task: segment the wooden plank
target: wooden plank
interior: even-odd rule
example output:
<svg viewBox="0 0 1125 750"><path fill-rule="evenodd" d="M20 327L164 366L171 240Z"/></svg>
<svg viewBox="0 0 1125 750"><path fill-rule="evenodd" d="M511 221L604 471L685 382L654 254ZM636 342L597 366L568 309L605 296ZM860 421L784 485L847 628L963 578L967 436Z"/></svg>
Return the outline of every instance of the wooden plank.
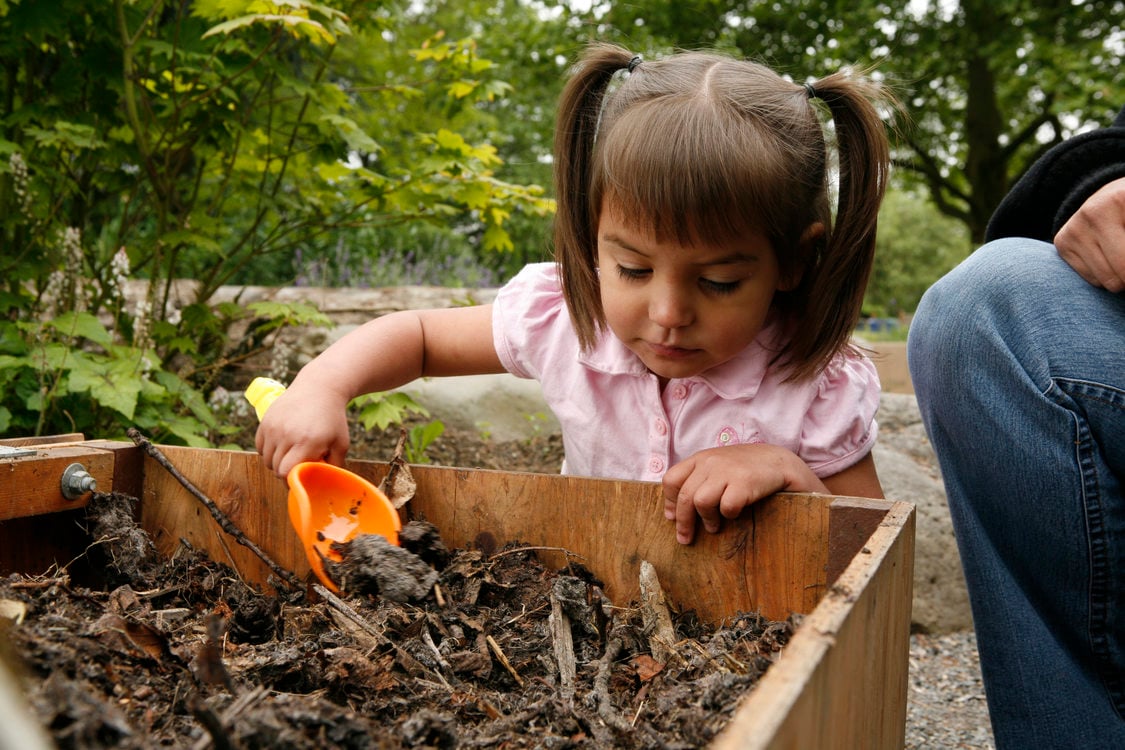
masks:
<svg viewBox="0 0 1125 750"><path fill-rule="evenodd" d="M92 440L84 442L85 446L112 453L114 457L114 466L111 487L104 487L99 485L98 491L103 492L111 491L125 494L137 498L141 497L143 481L143 470L142 453L139 447L129 441Z"/></svg>
<svg viewBox="0 0 1125 750"><path fill-rule="evenodd" d="M83 507L72 510L0 521L0 576L6 576L12 573L39 575L66 568L75 582L88 585L92 582L82 552L90 543L90 537L85 527L85 512Z"/></svg>
<svg viewBox="0 0 1125 750"><path fill-rule="evenodd" d="M885 501L862 498L839 497L831 503L829 513L829 541L827 571L827 580L829 584L835 582L855 557L866 545L867 541L882 522L888 509Z"/></svg>
<svg viewBox="0 0 1125 750"><path fill-rule="evenodd" d="M449 547L475 546L490 551L509 542L564 549L605 583L607 594L616 601L634 601L639 594L638 574L641 560L652 562L672 601L711 622L742 611L760 611L767 617L783 619L793 612L811 612L826 588L829 495L783 494L758 504L718 535L703 534L691 547L676 544L670 523L663 518L658 484L417 465L412 468L419 489L409 511L436 524ZM248 536L280 564L304 577L309 565L287 519L285 482L266 471L255 453L162 447L172 464L216 502ZM269 573L251 553L230 543L199 504L156 464L146 458L142 521L164 553L170 553L181 537L236 567L245 578L263 584ZM377 483L387 471L386 463L354 460L348 468ZM543 552L549 566L565 566L566 554Z"/></svg>
<svg viewBox="0 0 1125 750"><path fill-rule="evenodd" d="M11 447L22 447L68 443L75 443L83 441L85 438L82 433L70 433L46 436L18 437L0 439L0 445Z"/></svg>
<svg viewBox="0 0 1125 750"><path fill-rule="evenodd" d="M287 511L287 487L284 481L265 469L257 453L165 446L159 446L169 461L193 484L210 498L255 543L283 567L303 577L309 574L309 566L302 547L290 524ZM205 550L213 559L230 565L243 579L262 585L268 584L271 573L258 557L223 532L207 510L173 477L152 458L145 456L143 462L143 484L140 521L163 554L172 555L183 538L198 549Z"/></svg>
<svg viewBox="0 0 1125 750"><path fill-rule="evenodd" d="M110 491L112 487L115 458L113 452L83 445L37 445L34 454L0 460L0 521L68 510L84 506L90 495L72 501L64 498L61 491L61 479L64 471L72 463L81 463L96 481L98 491Z"/></svg>
<svg viewBox="0 0 1125 750"><path fill-rule="evenodd" d="M745 700L712 746L718 750L797 750L807 748L831 750L861 747L875 750L900 748L904 745L915 526L914 505L896 502L866 545L867 552L857 555L813 612L803 622L776 662Z"/></svg>
<svg viewBox="0 0 1125 750"><path fill-rule="evenodd" d="M783 619L793 612L810 613L824 592L830 496L807 494L781 494L757 504L717 535L701 533L693 545L683 546L675 541L672 526L663 516L659 484L549 475L412 466L418 490L410 512L435 524L450 547L475 546L489 551L510 540L531 546L565 547L603 582L610 598L623 604L639 597L638 575L641 559L652 563L670 599L684 609L693 609L705 621L715 621L742 611L760 611L769 618ZM385 472L386 464L356 461L348 467L378 484ZM542 553L547 564L560 568L566 563L565 555Z"/></svg>

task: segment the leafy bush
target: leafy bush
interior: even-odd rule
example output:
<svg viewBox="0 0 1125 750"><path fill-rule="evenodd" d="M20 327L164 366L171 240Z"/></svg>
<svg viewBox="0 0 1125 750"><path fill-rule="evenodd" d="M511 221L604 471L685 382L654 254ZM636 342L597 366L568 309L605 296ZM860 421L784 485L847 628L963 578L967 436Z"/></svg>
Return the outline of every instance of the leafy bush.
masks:
<svg viewBox="0 0 1125 750"><path fill-rule="evenodd" d="M0 372L0 435L79 431L110 437L135 424L163 441L197 444L222 438L206 397L216 385L236 386L237 367L267 351L282 326L328 322L306 305L210 303L218 287L262 273L292 281L297 248L317 258L346 238L386 228L427 222L458 227L484 250L503 250L512 244L504 226L516 212L545 216L554 206L538 188L499 179L497 150L472 128L476 110L507 91L470 40L447 41L440 32L408 50L390 44L398 17L389 3L350 3L348 16L332 4L305 1L199 0L193 3L10 0L0 4L0 57L5 69L0 158ZM130 275L149 282L138 300L124 294ZM178 294L181 279L192 279L188 297ZM412 81L401 74L404 69L424 73ZM427 117L417 117L419 101L426 101Z"/></svg>

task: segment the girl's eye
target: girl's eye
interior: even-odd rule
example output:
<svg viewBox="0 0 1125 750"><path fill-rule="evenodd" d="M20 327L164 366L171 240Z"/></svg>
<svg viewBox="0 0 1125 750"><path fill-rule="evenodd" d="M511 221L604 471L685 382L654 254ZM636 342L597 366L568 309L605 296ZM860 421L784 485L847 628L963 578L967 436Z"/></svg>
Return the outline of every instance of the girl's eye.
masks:
<svg viewBox="0 0 1125 750"><path fill-rule="evenodd" d="M740 285L740 281L726 282L719 282L701 278L700 283L706 290L718 295L730 294L736 291Z"/></svg>
<svg viewBox="0 0 1125 750"><path fill-rule="evenodd" d="M650 270L644 269L632 268L619 265L617 267L620 278L628 280L637 280L643 278L649 274Z"/></svg>

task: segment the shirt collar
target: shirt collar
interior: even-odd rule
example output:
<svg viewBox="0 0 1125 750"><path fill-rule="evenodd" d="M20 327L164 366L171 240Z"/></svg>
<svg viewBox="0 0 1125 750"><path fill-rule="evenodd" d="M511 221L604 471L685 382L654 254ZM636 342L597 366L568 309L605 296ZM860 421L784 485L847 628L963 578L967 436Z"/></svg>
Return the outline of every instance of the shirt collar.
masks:
<svg viewBox="0 0 1125 750"><path fill-rule="evenodd" d="M726 399L749 398L756 395L767 373L768 365L779 349L779 325L767 324L752 343L729 361L690 378L684 381L703 383L719 396ZM612 375L626 375L636 377L652 376L639 358L608 330L604 329L600 332L596 346L592 350L579 353L578 362L591 370Z"/></svg>

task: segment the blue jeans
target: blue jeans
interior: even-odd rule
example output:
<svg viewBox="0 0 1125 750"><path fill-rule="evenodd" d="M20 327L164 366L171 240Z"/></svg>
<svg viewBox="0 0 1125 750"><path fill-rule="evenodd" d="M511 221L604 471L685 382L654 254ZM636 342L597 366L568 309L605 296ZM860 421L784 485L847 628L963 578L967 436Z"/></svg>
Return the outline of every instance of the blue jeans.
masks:
<svg viewBox="0 0 1125 750"><path fill-rule="evenodd" d="M932 287L921 301L909 333L908 352L910 370L926 430L938 456L969 591L987 699L998 748L1125 748L1125 303L1125 296L1092 287L1064 263L1051 244L1015 238L988 243Z"/></svg>

